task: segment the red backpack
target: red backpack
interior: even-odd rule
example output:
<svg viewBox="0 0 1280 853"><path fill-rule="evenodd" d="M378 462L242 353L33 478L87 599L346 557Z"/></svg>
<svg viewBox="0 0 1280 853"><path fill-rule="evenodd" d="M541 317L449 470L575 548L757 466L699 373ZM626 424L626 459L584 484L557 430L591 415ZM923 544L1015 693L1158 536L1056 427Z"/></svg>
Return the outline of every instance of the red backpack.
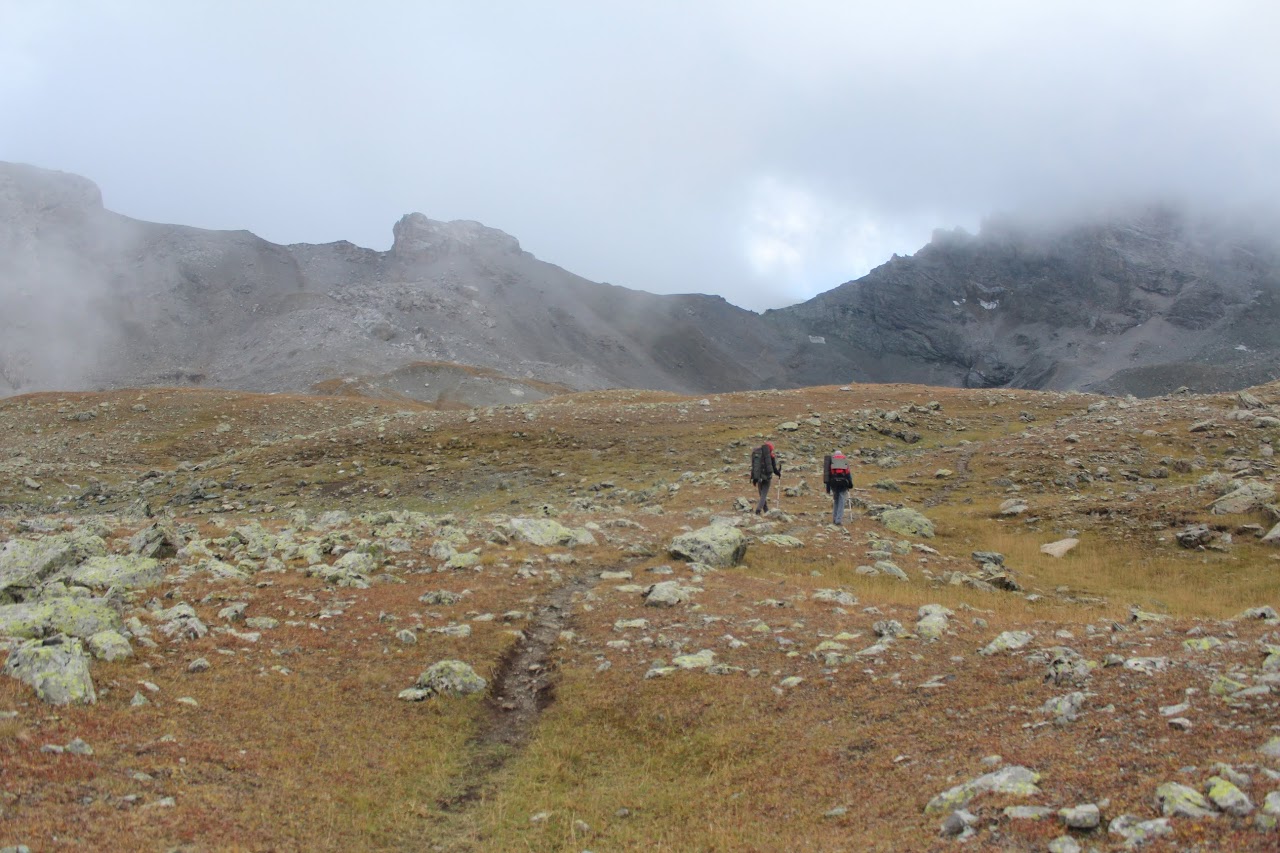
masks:
<svg viewBox="0 0 1280 853"><path fill-rule="evenodd" d="M832 488L838 488L847 489L852 487L852 478L848 460L843 454L838 451L824 458L824 484Z"/></svg>

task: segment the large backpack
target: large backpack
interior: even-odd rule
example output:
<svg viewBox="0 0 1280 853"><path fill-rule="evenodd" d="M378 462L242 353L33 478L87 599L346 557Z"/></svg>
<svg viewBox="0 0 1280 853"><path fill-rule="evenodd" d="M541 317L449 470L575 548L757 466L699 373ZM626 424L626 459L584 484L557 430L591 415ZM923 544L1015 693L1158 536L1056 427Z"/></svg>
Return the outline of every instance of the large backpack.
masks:
<svg viewBox="0 0 1280 853"><path fill-rule="evenodd" d="M845 489L852 488L852 477L848 459L841 453L837 452L824 457L824 484L834 489Z"/></svg>
<svg viewBox="0 0 1280 853"><path fill-rule="evenodd" d="M773 468L770 451L768 445L763 445L752 450L751 463L751 479L753 483L759 483L772 478Z"/></svg>

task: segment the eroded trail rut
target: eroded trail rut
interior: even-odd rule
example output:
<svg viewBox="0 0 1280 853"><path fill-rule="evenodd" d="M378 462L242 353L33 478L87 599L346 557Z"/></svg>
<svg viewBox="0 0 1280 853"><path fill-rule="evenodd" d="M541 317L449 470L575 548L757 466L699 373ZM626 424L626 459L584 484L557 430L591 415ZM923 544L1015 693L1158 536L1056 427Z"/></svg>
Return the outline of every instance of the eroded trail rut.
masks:
<svg viewBox="0 0 1280 853"><path fill-rule="evenodd" d="M543 711L555 700L556 674L551 656L561 634L570 625L575 601L599 583L600 566L593 566L574 575L545 595L536 606L535 618L524 632L525 636L501 661L485 704L485 714L476 735L469 744L471 754L467 769L454 786L454 794L438 803L442 812L450 816L460 816L492 790L496 775L529 741Z"/></svg>

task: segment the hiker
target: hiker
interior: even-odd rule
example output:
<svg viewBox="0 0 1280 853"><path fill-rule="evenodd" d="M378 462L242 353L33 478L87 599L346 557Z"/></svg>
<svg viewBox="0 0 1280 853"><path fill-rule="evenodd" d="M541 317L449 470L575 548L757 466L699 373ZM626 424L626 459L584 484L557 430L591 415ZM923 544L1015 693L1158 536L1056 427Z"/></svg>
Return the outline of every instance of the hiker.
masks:
<svg viewBox="0 0 1280 853"><path fill-rule="evenodd" d="M752 454L751 479L753 484L758 487L759 499L754 511L757 515L768 512L768 495L772 478L775 474L781 477L781 469L772 443L767 442L754 450Z"/></svg>
<svg viewBox="0 0 1280 853"><path fill-rule="evenodd" d="M837 450L824 457L823 480L827 493L833 495L833 504L832 525L841 526L849 490L852 488L852 478L848 460L841 451Z"/></svg>

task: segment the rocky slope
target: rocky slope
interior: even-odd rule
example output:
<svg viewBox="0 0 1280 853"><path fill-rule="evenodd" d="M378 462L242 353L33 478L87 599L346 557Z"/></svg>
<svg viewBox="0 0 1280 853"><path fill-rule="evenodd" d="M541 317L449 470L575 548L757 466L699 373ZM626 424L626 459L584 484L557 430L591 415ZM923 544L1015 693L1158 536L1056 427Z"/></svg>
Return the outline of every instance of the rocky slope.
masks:
<svg viewBox="0 0 1280 853"><path fill-rule="evenodd" d="M860 279L840 286L805 303L768 314L782 329L825 337L826 345L803 348L791 363L796 382L823 381L836 363L850 376L865 381L913 381L974 387L1079 388L1147 396L1189 385L1202 390L1228 390L1276 378L1280 339L1280 238L1256 225L1197 219L1167 208L1152 208L1073 225L1023 226L1010 222L990 222L977 237L960 232L936 232L933 241L911 257L897 257Z"/></svg>
<svg viewBox="0 0 1280 853"><path fill-rule="evenodd" d="M12 164L0 164L0 282L7 307L0 319L0 393L34 389L195 383L255 390L308 390L316 383L347 377L376 377L427 361L491 368L509 376L582 389L621 386L697 391L752 387L776 381L783 371L771 355L780 349L772 331L756 315L709 295L660 296L587 281L523 252L514 237L473 222L436 222L414 212L395 223L393 248L384 253L346 244L276 246L247 232L219 232L136 221L105 210L97 187L81 177ZM434 399L434 391L412 391L418 399Z"/></svg>
<svg viewBox="0 0 1280 853"><path fill-rule="evenodd" d="M136 221L106 210L97 187L83 177L0 163L0 394L36 389L196 384L264 391L332 389L334 381L431 402L441 397L428 364L473 366L497 372L476 383L451 368L449 398L464 403L513 402L545 396L547 385L570 388L641 387L691 393L857 381L1097 390L1155 395L1187 384L1199 390L1222 390L1270 380L1280 347L1280 254L1273 231L1198 220L1168 210L1095 218L1086 225L1039 227L994 222L978 236L940 232L929 245L802 304L758 315L707 295L660 296L585 280L523 251L512 236L474 222L437 222L415 212L395 223L393 248L383 253L346 243L275 245L247 232L219 232Z"/></svg>

